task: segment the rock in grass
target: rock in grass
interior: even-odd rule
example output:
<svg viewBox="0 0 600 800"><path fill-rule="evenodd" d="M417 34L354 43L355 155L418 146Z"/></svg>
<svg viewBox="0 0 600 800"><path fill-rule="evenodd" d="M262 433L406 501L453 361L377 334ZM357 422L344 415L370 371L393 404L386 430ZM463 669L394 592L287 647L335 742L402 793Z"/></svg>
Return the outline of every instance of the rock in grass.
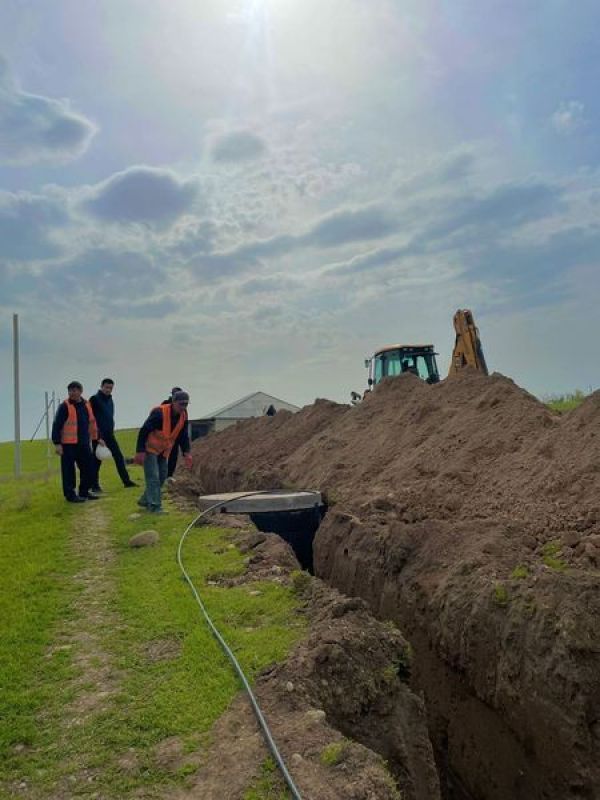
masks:
<svg viewBox="0 0 600 800"><path fill-rule="evenodd" d="M153 530L146 530L148 531L143 531L131 537L129 541L129 547L136 548L155 545L159 540L159 535L157 531Z"/></svg>

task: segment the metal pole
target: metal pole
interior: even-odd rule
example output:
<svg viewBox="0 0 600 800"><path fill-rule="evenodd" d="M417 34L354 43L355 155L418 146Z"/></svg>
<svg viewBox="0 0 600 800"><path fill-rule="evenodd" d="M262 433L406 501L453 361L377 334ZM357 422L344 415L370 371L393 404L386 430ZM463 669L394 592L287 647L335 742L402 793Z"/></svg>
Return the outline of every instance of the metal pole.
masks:
<svg viewBox="0 0 600 800"><path fill-rule="evenodd" d="M49 401L49 395L48 391L45 391L45 418L46 426L45 424L46 430L46 440L48 443L50 439L49 416L49 410L50 406Z"/></svg>
<svg viewBox="0 0 600 800"><path fill-rule="evenodd" d="M21 473L21 450L20 427L20 399L19 376L19 327L18 314L13 314L13 360L14 372L13 376L14 390L14 473L16 478L19 478Z"/></svg>
<svg viewBox="0 0 600 800"><path fill-rule="evenodd" d="M50 452L50 435L49 416L50 404L49 395L48 391L45 391L45 406L46 428L46 446L47 464L47 468L49 468L51 459Z"/></svg>

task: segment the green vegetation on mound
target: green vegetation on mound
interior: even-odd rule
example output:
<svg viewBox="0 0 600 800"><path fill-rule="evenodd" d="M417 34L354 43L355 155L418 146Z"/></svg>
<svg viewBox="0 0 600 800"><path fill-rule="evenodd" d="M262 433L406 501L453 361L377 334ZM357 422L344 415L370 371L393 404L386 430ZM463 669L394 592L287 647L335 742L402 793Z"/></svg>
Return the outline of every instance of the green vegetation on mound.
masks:
<svg viewBox="0 0 600 800"><path fill-rule="evenodd" d="M574 392L561 395L549 395L544 401L549 408L560 413L564 413L578 407L585 399L587 395L581 390L575 390Z"/></svg>
<svg viewBox="0 0 600 800"><path fill-rule="evenodd" d="M285 785L273 758L270 757L262 764L259 777L254 781L252 786L245 792L243 800L290 800L291 794Z"/></svg>

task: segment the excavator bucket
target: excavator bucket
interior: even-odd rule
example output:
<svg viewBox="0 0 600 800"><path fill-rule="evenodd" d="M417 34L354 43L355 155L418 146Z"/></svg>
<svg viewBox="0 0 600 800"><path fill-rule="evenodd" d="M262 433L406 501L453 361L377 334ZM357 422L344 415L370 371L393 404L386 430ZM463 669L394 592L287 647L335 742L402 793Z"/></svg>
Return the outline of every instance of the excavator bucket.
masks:
<svg viewBox="0 0 600 800"><path fill-rule="evenodd" d="M461 371L464 367L469 366L481 371L486 375L489 374L482 348L478 330L474 322L472 312L467 309L460 309L454 314L453 321L456 335L449 374Z"/></svg>

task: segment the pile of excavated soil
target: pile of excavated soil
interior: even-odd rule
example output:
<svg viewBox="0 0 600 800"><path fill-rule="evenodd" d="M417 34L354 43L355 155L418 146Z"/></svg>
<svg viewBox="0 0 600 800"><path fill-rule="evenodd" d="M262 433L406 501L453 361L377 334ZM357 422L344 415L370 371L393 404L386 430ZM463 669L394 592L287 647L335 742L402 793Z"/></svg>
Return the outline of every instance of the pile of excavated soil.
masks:
<svg viewBox="0 0 600 800"><path fill-rule="evenodd" d="M355 409L321 400L294 415L287 413L251 420L194 443L194 474L177 476L179 489L188 493L283 488L318 489L326 494L330 508L315 538L315 572L345 593L364 597L376 612L399 623L415 649L415 685L425 690L431 733L447 797L506 798L595 798L600 791L600 391L590 396L578 409L560 417L502 375L483 376L468 370L432 387L409 375L384 382Z"/></svg>

